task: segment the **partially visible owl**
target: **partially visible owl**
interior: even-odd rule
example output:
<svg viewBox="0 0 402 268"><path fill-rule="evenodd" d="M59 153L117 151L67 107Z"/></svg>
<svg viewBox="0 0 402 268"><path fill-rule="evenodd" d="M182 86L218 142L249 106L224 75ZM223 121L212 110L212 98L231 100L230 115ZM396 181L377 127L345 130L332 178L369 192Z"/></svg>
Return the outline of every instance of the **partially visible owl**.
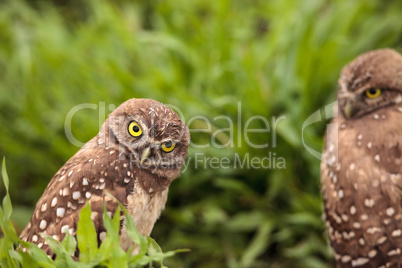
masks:
<svg viewBox="0 0 402 268"><path fill-rule="evenodd" d="M326 132L325 152L321 167L322 192L324 201L325 219L330 241L338 267L402 267L402 76L402 56L391 49L382 49L366 53L358 57L343 69L339 80L338 99L338 116L332 120L338 127L330 128Z"/></svg>
<svg viewBox="0 0 402 268"><path fill-rule="evenodd" d="M93 212L91 216L97 232L99 245L106 235L102 219L104 202L110 215L114 214L118 206L114 200L105 194L105 189L119 200L130 213L139 232L143 235L149 235L167 200L168 189L172 181L179 176L181 168L184 164L190 139L189 131L186 125L172 109L154 100L148 99L131 99L122 104L110 114L97 135L87 143L56 173L37 203L31 220L20 236L23 240L35 243L49 255L54 256L41 234L46 234L60 241L65 237L64 231L67 227L72 236L76 234L77 225L80 209L89 201ZM128 250L132 244L125 227L123 217L120 232L122 249Z"/></svg>

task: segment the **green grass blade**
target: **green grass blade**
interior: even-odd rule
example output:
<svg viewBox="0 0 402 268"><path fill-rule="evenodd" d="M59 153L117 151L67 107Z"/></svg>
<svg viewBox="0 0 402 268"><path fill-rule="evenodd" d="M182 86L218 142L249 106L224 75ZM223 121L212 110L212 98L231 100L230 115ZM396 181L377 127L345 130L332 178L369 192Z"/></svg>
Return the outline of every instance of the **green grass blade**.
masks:
<svg viewBox="0 0 402 268"><path fill-rule="evenodd" d="M42 266L51 267L55 267L52 259L48 257L46 253L35 245L36 244L30 243L28 247L28 254Z"/></svg>
<svg viewBox="0 0 402 268"><path fill-rule="evenodd" d="M2 163L2 176L4 184L5 187L7 192L9 191L9 180L8 175L6 169L6 161L4 156Z"/></svg>
<svg viewBox="0 0 402 268"><path fill-rule="evenodd" d="M95 258L98 252L97 236L96 232L95 227L91 219L91 208L89 203L84 207L80 210L80 216L77 229L77 237L78 247L80 251L80 257L79 255L80 262L88 263Z"/></svg>
<svg viewBox="0 0 402 268"><path fill-rule="evenodd" d="M39 266L38 262L27 253L25 252L20 252L20 253L22 257L22 267L27 268L35 268L39 267Z"/></svg>
<svg viewBox="0 0 402 268"><path fill-rule="evenodd" d="M2 210L3 208L3 217L4 221L7 221L10 217L12 213L12 207L11 200L9 194L9 180L8 175L6 169L6 165L5 158L3 158L2 169L2 176L5 188L6 188L6 195L3 199Z"/></svg>
<svg viewBox="0 0 402 268"><path fill-rule="evenodd" d="M15 261L11 256L9 253L10 250L13 250L13 244L10 240L6 238L2 238L1 240L0 238L0 262L3 266L4 267L11 268L18 267Z"/></svg>

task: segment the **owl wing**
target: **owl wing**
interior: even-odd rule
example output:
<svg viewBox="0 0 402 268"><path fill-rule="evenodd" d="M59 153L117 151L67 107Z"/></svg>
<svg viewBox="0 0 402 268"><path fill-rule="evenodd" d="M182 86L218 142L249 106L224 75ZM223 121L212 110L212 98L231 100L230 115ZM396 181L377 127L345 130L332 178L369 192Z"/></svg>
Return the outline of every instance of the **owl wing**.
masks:
<svg viewBox="0 0 402 268"><path fill-rule="evenodd" d="M363 120L357 121L351 126L335 118L333 122L339 124L338 136L333 133L327 133L325 149L326 154L321 166L322 190L324 200L326 224L337 264L341 267L379 267L383 265L401 263L402 227L402 182L401 178L402 128L385 123L379 132L365 131L365 126L369 125ZM392 122L399 122L394 120L400 120L401 113L388 112L387 117ZM337 159L336 163L331 163L333 159ZM338 160L336 152L339 156Z"/></svg>
<svg viewBox="0 0 402 268"><path fill-rule="evenodd" d="M98 244L102 241L106 235L103 223L103 209L105 203L108 215L113 215L118 207L118 203L105 193L105 189L120 202L125 206L127 202L127 196L133 191L135 178L133 171L130 171L129 159L125 153L120 153L116 150L93 146L85 146L74 155L54 176L36 205L31 220L20 236L24 241L32 242L36 244L50 256L54 255L42 235L43 234L51 236L57 240L61 241L65 236L64 229L67 227L71 235L76 235L77 226L80 210L88 201L91 206L92 212L91 217L94 223L98 236ZM78 256L78 249L75 255ZM108 157L104 157L106 153Z"/></svg>

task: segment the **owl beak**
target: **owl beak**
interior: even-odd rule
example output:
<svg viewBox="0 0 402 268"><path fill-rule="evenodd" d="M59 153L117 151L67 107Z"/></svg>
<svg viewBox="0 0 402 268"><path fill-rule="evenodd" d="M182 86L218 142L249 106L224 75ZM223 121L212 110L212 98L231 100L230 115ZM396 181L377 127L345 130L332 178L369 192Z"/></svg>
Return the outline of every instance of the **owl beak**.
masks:
<svg viewBox="0 0 402 268"><path fill-rule="evenodd" d="M354 101L350 99L347 99L346 103L343 110L345 117L348 119L352 118L358 111L357 107L354 105Z"/></svg>
<svg viewBox="0 0 402 268"><path fill-rule="evenodd" d="M150 156L151 151L149 147L148 147L144 149L141 156L140 164L142 165L146 159Z"/></svg>

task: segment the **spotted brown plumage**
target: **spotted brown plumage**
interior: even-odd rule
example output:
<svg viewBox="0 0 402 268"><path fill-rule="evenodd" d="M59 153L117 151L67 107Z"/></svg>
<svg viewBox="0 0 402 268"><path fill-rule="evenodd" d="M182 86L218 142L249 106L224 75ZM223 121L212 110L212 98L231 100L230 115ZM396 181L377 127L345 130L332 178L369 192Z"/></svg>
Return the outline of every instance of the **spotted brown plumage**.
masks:
<svg viewBox="0 0 402 268"><path fill-rule="evenodd" d="M99 244L105 238L106 232L102 222L103 208L106 203L107 213L111 215L115 213L118 205L112 198L105 194L105 189L127 208L137 228L142 235L149 235L166 202L168 190L171 182L178 177L186 156L190 138L187 126L172 109L154 100L146 99L131 99L122 104L110 114L97 135L83 146L54 176L37 203L30 222L20 235L21 239L35 243L49 255L54 257L43 236L48 235L60 241L65 237L64 230L68 229L72 236L76 234L77 225L80 210L89 200L92 210L91 217L95 225ZM122 216L120 235L122 248L126 250L133 246L124 226L124 217Z"/></svg>
<svg viewBox="0 0 402 268"><path fill-rule="evenodd" d="M325 152L321 167L322 191L324 202L325 221L334 255L338 267L398 267L402 266L402 155L402 56L389 48L365 53L357 58L343 69L339 80L338 99L338 116L331 121L338 127L327 129L324 153Z"/></svg>

